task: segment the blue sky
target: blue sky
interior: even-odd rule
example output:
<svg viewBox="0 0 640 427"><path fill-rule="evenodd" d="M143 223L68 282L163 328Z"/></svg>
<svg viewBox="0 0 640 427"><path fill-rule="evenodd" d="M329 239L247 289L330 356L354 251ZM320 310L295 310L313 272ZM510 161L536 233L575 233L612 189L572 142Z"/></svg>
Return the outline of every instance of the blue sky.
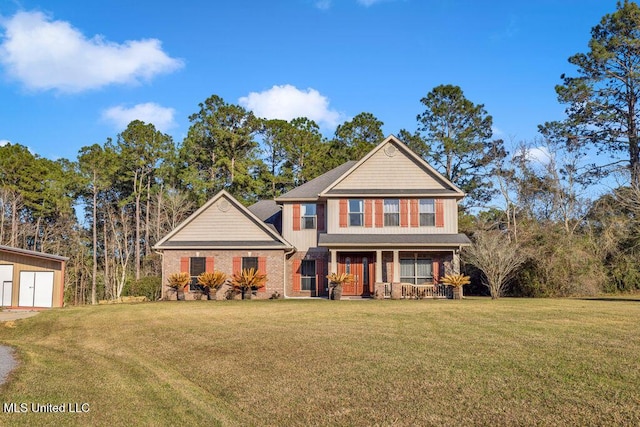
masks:
<svg viewBox="0 0 640 427"><path fill-rule="evenodd" d="M616 0L507 1L449 0L250 0L216 1L184 0L174 2L153 0L63 1L3 0L0 7L0 143L21 143L43 157L76 159L79 148L114 138L135 118L153 123L180 143L189 129L188 116L198 111L198 104L215 93L230 103L238 103L264 117L290 119L301 115L314 119L328 138L337 124L368 111L384 122L384 134L396 134L401 129L416 130L416 115L423 111L420 99L439 84L459 85L471 102L484 104L494 123L494 136L509 143L534 140L538 124L563 118L563 106L557 103L554 86L560 82L560 74L574 72L567 60L570 55L586 51L591 29L605 14L615 12Z"/></svg>

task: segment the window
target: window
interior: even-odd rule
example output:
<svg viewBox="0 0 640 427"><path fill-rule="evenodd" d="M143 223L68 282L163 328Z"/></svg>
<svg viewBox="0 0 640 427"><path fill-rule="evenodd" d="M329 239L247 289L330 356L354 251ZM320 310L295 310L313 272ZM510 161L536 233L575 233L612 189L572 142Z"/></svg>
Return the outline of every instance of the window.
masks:
<svg viewBox="0 0 640 427"><path fill-rule="evenodd" d="M432 265L432 260L428 258L424 258L419 254L415 253L412 257L400 257L400 278L401 282L416 284L421 284L427 282L432 282L433 278Z"/></svg>
<svg viewBox="0 0 640 427"><path fill-rule="evenodd" d="M315 260L302 260L300 269L301 271L301 291L314 291L316 288L316 264Z"/></svg>
<svg viewBox="0 0 640 427"><path fill-rule="evenodd" d="M256 271L258 271L258 257L243 257L242 260L242 270L246 269L248 270L252 268Z"/></svg>
<svg viewBox="0 0 640 427"><path fill-rule="evenodd" d="M349 226L363 226L364 222L363 220L364 214L364 201L360 199L355 200L349 200L348 206L349 210Z"/></svg>
<svg viewBox="0 0 640 427"><path fill-rule="evenodd" d="M200 284L199 286L197 279L199 275L206 271L206 257L190 257L190 273L191 281L189 287L189 291L203 290Z"/></svg>
<svg viewBox="0 0 640 427"><path fill-rule="evenodd" d="M301 229L316 229L316 220L317 216L316 209L316 204L300 204L301 218Z"/></svg>
<svg viewBox="0 0 640 427"><path fill-rule="evenodd" d="M400 226L400 204L398 199L384 199L384 226Z"/></svg>
<svg viewBox="0 0 640 427"><path fill-rule="evenodd" d="M419 202L419 208L420 226L435 226L435 204L433 199L421 199Z"/></svg>

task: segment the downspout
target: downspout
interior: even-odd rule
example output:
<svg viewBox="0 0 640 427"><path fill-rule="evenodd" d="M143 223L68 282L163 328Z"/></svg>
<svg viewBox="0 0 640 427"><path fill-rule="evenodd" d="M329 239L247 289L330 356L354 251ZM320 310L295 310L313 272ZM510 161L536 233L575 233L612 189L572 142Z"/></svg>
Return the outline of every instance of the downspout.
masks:
<svg viewBox="0 0 640 427"><path fill-rule="evenodd" d="M283 298L286 299L292 299L301 298L299 297L291 297L287 296L286 292L287 284L287 274L286 276L287 268L286 270L287 264L287 257L295 253L298 250L294 247L289 251L284 253L283 258Z"/></svg>
<svg viewBox="0 0 640 427"><path fill-rule="evenodd" d="M154 250L155 253L160 255L161 257L161 267L162 265L161 272L161 291L160 300L164 299L165 288L164 283L165 283L164 272L164 260L163 253L162 251Z"/></svg>

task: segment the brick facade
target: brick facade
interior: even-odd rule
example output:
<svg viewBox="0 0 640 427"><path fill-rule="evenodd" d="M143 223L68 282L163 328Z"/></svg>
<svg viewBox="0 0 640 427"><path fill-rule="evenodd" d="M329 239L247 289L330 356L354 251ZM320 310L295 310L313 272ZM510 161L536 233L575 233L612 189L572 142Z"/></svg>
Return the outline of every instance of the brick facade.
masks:
<svg viewBox="0 0 640 427"><path fill-rule="evenodd" d="M288 261L285 282L287 297L315 297L317 296L324 297L328 296L327 283L326 276L328 272L329 254L327 250L323 248L313 248L305 252L295 252ZM296 261L301 261L304 260L315 260L317 266L316 277L316 291L307 291L294 289L295 285L294 269L297 264Z"/></svg>
<svg viewBox="0 0 640 427"><path fill-rule="evenodd" d="M163 282L162 295L163 299L175 299L175 297L169 290L167 283L167 279L170 275L181 271L180 260L184 257L212 257L214 261L214 270L221 271L227 274L230 278L233 273L233 257L264 257L266 262L266 269L267 279L266 286L255 293L253 298L268 299L276 292L280 295L283 295L285 278L283 273L284 269L284 251L280 250L186 250L164 250L163 255L163 267L162 274ZM223 286L215 295L215 299L224 299L224 294L228 286ZM194 299L194 293L186 291L184 298L190 300ZM210 295L213 300L214 295Z"/></svg>

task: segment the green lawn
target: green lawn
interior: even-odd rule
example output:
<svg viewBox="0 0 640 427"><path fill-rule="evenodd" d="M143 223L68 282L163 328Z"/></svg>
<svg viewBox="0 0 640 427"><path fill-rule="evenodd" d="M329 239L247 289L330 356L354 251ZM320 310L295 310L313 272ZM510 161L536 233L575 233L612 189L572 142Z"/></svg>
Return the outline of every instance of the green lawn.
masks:
<svg viewBox="0 0 640 427"><path fill-rule="evenodd" d="M88 413L54 413L0 413L0 425L16 425L408 425L640 425L640 300L518 299L489 300L472 298L461 301L302 301L185 301L57 309L8 325L0 325L0 342L15 346L23 363L2 390L2 403L72 404L71 410L87 402Z"/></svg>

